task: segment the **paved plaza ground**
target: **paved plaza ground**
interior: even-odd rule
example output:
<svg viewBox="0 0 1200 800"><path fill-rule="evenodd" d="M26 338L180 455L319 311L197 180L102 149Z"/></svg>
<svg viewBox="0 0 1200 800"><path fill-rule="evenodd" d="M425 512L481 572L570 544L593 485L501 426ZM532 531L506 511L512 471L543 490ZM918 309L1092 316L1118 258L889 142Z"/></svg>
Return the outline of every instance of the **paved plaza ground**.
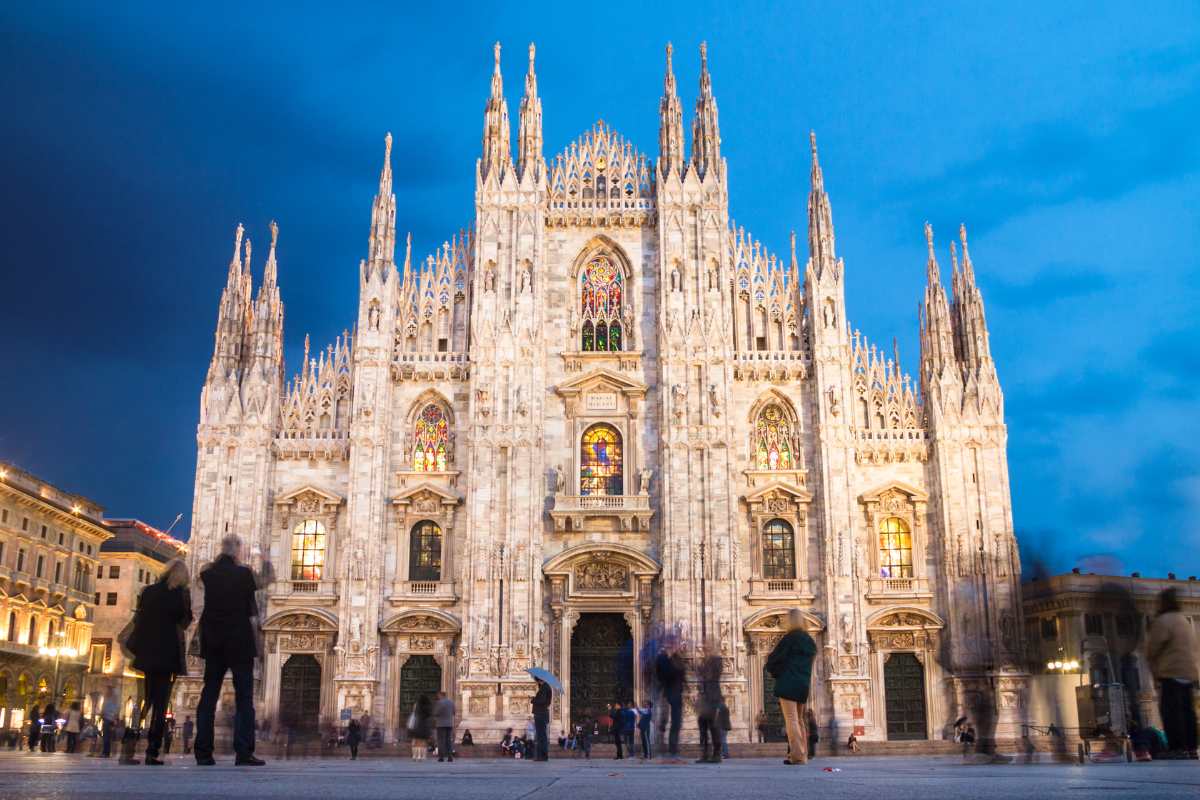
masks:
<svg viewBox="0 0 1200 800"><path fill-rule="evenodd" d="M198 768L190 758L174 755L166 767L126 766L81 756L0 752L0 800L55 798L114 798L122 800L149 798L259 798L362 800L405 798L450 798L457 800L796 800L800 798L851 798L858 800L922 800L981 798L1175 798L1200 798L1200 761L1078 766L1062 764L970 766L948 757L850 757L818 759L805 767L788 767L773 759L730 760L720 765L642 763L631 761L554 759L546 764L507 760L470 759L448 764L377 758L353 762L343 759L272 760L263 768L234 767L228 758L216 767Z"/></svg>

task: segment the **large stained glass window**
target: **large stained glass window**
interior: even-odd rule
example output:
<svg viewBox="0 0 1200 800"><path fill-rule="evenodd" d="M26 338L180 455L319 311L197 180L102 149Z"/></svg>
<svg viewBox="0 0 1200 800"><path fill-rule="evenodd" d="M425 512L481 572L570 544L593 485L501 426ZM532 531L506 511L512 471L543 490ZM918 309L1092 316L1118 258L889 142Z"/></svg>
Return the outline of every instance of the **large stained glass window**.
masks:
<svg viewBox="0 0 1200 800"><path fill-rule="evenodd" d="M298 581L318 581L322 579L325 562L326 548L326 531L324 525L316 520L309 519L301 522L293 528L292 543L292 562L291 579Z"/></svg>
<svg viewBox="0 0 1200 800"><path fill-rule="evenodd" d="M891 517L883 520L880 526L879 538L880 556L880 574L882 578L913 578L912 538L907 524L901 518Z"/></svg>
<svg viewBox="0 0 1200 800"><path fill-rule="evenodd" d="M581 349L585 351L621 351L623 344L622 318L623 290L623 275L619 266L606 256L596 255L584 267L580 275L581 287L580 294L582 326Z"/></svg>
<svg viewBox="0 0 1200 800"><path fill-rule="evenodd" d="M428 520L419 522L412 528L410 538L409 581L440 581L442 557L442 533L440 527L433 522Z"/></svg>
<svg viewBox="0 0 1200 800"><path fill-rule="evenodd" d="M786 520L773 519L764 526L762 537L763 563L763 579L796 579L794 530Z"/></svg>
<svg viewBox="0 0 1200 800"><path fill-rule="evenodd" d="M580 491L581 495L623 495L622 450L622 439L620 433L608 424L596 424L587 429L582 438L581 454Z"/></svg>
<svg viewBox="0 0 1200 800"><path fill-rule="evenodd" d="M448 467L449 439L448 420L442 408L436 404L431 403L422 410L416 423L413 453L413 470L427 472L435 471L446 471Z"/></svg>
<svg viewBox="0 0 1200 800"><path fill-rule="evenodd" d="M787 470L796 468L792 448L793 434L791 424L780 405L772 404L763 409L756 422L755 437L755 468L761 470Z"/></svg>

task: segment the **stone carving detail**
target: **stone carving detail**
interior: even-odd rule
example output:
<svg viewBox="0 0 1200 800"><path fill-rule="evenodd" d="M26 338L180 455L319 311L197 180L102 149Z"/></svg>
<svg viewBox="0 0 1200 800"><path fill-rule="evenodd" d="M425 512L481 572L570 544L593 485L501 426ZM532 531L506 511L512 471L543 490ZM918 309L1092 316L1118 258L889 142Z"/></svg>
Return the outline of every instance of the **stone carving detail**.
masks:
<svg viewBox="0 0 1200 800"><path fill-rule="evenodd" d="M428 636L411 636L409 639L409 648L412 650L434 650L436 639Z"/></svg>
<svg viewBox="0 0 1200 800"><path fill-rule="evenodd" d="M596 554L592 560L576 564L574 570L574 589L584 591L619 591L628 589L629 579L629 571L625 565L605 560L602 554Z"/></svg>
<svg viewBox="0 0 1200 800"><path fill-rule="evenodd" d="M468 708L470 715L487 715L490 711L489 697L485 695L476 695L472 694L469 699Z"/></svg>

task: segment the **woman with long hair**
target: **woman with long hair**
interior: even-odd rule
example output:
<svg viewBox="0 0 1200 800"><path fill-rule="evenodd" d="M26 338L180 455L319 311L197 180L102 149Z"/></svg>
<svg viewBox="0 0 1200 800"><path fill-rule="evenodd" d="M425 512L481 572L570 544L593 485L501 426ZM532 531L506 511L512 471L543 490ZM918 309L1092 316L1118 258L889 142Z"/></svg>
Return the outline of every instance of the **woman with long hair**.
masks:
<svg viewBox="0 0 1200 800"><path fill-rule="evenodd" d="M175 677L186 674L184 634L193 618L189 593L190 577L183 560L176 559L168 563L160 579L142 590L133 622L133 629L125 645L134 656L132 666L144 674L144 700L138 716L139 725L149 714L150 722L146 752L146 765L163 765L158 757L163 740L167 709Z"/></svg>

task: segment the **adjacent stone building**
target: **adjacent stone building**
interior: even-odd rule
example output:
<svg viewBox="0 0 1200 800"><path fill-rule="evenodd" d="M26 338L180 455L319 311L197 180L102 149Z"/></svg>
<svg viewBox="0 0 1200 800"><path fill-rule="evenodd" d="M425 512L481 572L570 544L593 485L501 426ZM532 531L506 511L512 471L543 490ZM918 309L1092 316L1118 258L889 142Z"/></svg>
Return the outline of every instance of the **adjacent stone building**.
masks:
<svg viewBox="0 0 1200 800"><path fill-rule="evenodd" d="M58 707L82 697L84 675L94 620L94 575L98 566L100 547L113 535L102 523L102 507L84 497L68 492L9 463L0 462L0 729L20 728L33 706L41 708L53 699Z"/></svg>
<svg viewBox="0 0 1200 800"><path fill-rule="evenodd" d="M468 229L420 259L408 241L399 263L389 134L360 275L360 299L343 338L306 354L298 372L287 379L282 356L283 315L274 223L261 285L251 290L251 246L239 226L219 309L214 352L201 395L191 553L195 569L212 558L224 533L241 533L256 565L269 557L278 573L264 593L265 656L259 685L261 716L307 726L368 712L389 739L400 733L416 695L443 688L456 698L462 725L477 733L524 723L533 686L524 669L543 665L561 676L566 689L553 704L556 727L596 712L605 702L646 697L644 647L657 631L676 630L695 647L710 639L723 655L735 740L748 738L758 714L779 715L762 665L791 608L802 608L820 648L814 701L819 719L870 738L941 738L955 718L996 698L1003 735L1014 735L1024 690L1018 556L1012 525L1003 404L966 234L961 232L961 265L953 243L951 293L944 290L930 228L917 378L852 327L822 169L812 140L806 255L776 255L730 217L727 169L705 49L688 153L668 47L656 159L601 122L548 161L543 154L542 113L531 45L514 156L497 46L475 183L475 217ZM179 682L182 706L193 706L200 686L194 678Z"/></svg>

